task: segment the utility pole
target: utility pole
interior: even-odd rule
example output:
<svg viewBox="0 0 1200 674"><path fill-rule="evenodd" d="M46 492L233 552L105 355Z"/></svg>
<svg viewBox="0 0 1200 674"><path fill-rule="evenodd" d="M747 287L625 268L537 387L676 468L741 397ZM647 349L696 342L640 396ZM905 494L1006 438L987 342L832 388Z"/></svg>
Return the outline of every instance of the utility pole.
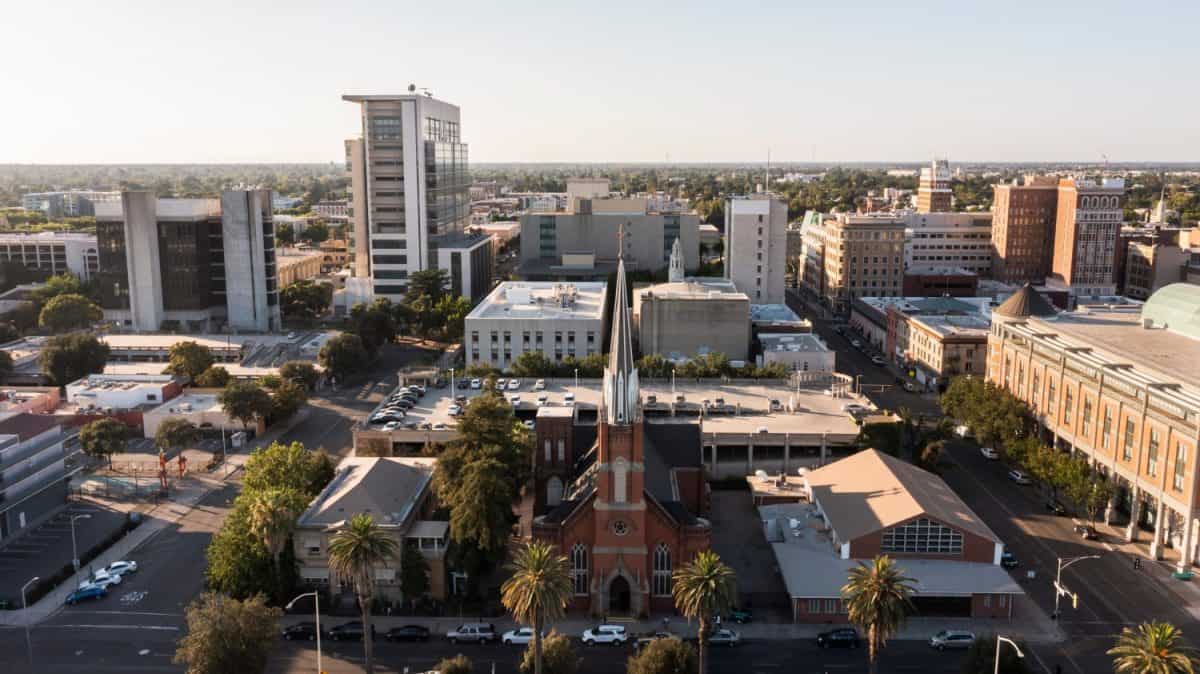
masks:
<svg viewBox="0 0 1200 674"><path fill-rule="evenodd" d="M1077 562L1089 559L1099 559L1101 555L1089 555L1080 557L1068 558L1064 563L1064 558L1060 557L1057 558L1057 571L1056 578L1054 582L1055 594L1055 605L1052 619L1057 620L1060 615L1060 598L1065 595L1072 596L1072 606L1076 609L1078 602L1078 594L1070 591L1061 581L1062 573L1064 569Z"/></svg>

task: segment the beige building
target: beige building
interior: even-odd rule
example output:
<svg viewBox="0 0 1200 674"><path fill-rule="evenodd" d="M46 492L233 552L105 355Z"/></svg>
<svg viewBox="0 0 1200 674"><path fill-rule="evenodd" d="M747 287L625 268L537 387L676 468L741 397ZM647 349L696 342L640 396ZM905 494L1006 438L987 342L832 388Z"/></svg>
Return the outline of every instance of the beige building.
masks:
<svg viewBox="0 0 1200 674"><path fill-rule="evenodd" d="M1084 310L1059 314L1028 285L993 312L986 379L1028 403L1037 417L1045 439L1058 448L1084 456L1119 486L1118 496L1105 512L1105 520L1113 523L1121 510L1129 515L1125 538L1134 541L1142 525L1152 527L1150 553L1159 560L1167 546L1177 551L1179 569L1190 569L1196 553L1198 492L1197 453L1200 434L1200 287L1179 283L1157 290L1140 309L1137 305L1091 306Z"/></svg>
<svg viewBox="0 0 1200 674"><path fill-rule="evenodd" d="M1116 246L1123 219L1124 180L1113 178L1099 180L1066 178L1059 181L1051 275L1053 283L1069 288L1072 295L1095 296L1115 295L1116 291Z"/></svg>
<svg viewBox="0 0 1200 674"><path fill-rule="evenodd" d="M921 168L917 194L917 209L919 213L931 213L948 212L952 210L952 193L951 182L952 178L948 160L933 160L930 166Z"/></svg>
<svg viewBox="0 0 1200 674"><path fill-rule="evenodd" d="M787 252L787 202L768 194L758 194L745 198L728 199L725 206L726 276L755 303L782 303L784 299Z"/></svg>
<svg viewBox="0 0 1200 674"><path fill-rule="evenodd" d="M280 289L297 281L314 279L321 274L324 263L325 253L320 250L293 248L282 248L277 251L276 263L278 282Z"/></svg>
<svg viewBox="0 0 1200 674"><path fill-rule="evenodd" d="M556 363L569 356L581 359L593 354L602 353L604 317L607 287L605 282L560 283L525 281L501 282L465 318L464 339L464 353L467 366L478 363L486 363L501 369L508 369L524 352L537 351Z"/></svg>
<svg viewBox="0 0 1200 674"><path fill-rule="evenodd" d="M723 353L732 360L745 360L749 354L750 328L750 299L725 279L689 278L681 281L659 284L635 290L633 302L633 323L642 355L657 354L671 360L684 360L708 353Z"/></svg>
<svg viewBox="0 0 1200 674"><path fill-rule="evenodd" d="M855 301L851 312L850 325L861 333L890 359L911 372L918 382L930 388L942 386L949 377L960 374L983 374L986 370L986 350L989 326L989 299L983 298L918 297L891 297L887 298L861 298Z"/></svg>
<svg viewBox="0 0 1200 674"><path fill-rule="evenodd" d="M1162 231L1146 240L1128 240L1125 246L1122 289L1122 294L1131 298L1144 300L1160 288L1175 282L1191 282L1188 271L1195 255L1193 246L1200 244L1200 229L1180 230L1175 229Z"/></svg>
<svg viewBox="0 0 1200 674"><path fill-rule="evenodd" d="M350 579L341 578L329 567L328 548L330 539L345 527L350 518L359 513L369 513L381 529L401 548L414 547L422 553L429 567L430 595L436 599L445 599L447 591L445 556L449 538L449 522L430 519L436 506L430 485L437 459L424 457L347 457L339 463L334 478L298 518L293 536L293 545L301 579L310 585L327 588L333 595L350 589ZM375 568L376 591L385 600L413 600L419 597L403 597L400 589L401 561L399 556L389 563Z"/></svg>
<svg viewBox="0 0 1200 674"><path fill-rule="evenodd" d="M894 297L901 293L903 282L906 219L886 214L871 214L863 215L837 214L821 221L820 225L806 221L803 234L804 262L802 269L802 286L836 314L848 314L853 300L862 297Z"/></svg>

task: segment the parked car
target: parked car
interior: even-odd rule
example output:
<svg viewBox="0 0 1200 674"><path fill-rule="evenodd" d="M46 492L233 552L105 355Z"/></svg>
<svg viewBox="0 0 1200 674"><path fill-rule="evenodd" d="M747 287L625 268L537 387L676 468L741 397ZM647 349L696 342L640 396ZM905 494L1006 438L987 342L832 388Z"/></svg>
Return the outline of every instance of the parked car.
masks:
<svg viewBox="0 0 1200 674"><path fill-rule="evenodd" d="M497 637L494 627L491 623L465 623L447 633L447 639L453 644L462 643L471 643L484 644L496 641Z"/></svg>
<svg viewBox="0 0 1200 674"><path fill-rule="evenodd" d="M448 430L448 425L442 422L438 422L431 425L431 430Z"/></svg>
<svg viewBox="0 0 1200 674"><path fill-rule="evenodd" d="M999 460L999 454L994 448L988 447L982 447L980 450L981 455L985 458L989 460Z"/></svg>
<svg viewBox="0 0 1200 674"><path fill-rule="evenodd" d="M843 406L843 411L853 416L864 415L871 411L866 407L860 404L854 403L849 403Z"/></svg>
<svg viewBox="0 0 1200 674"><path fill-rule="evenodd" d="M527 420L523 422L524 427L530 430L535 430L535 422L532 420Z"/></svg>
<svg viewBox="0 0 1200 674"><path fill-rule="evenodd" d="M465 390L471 388L471 382L465 379L461 379L456 383L456 388L460 390Z"/></svg>
<svg viewBox="0 0 1200 674"><path fill-rule="evenodd" d="M968 649L974 643L975 639L974 633L966 631L950 630L944 630L939 632L930 639L930 646L940 651L950 649Z"/></svg>
<svg viewBox="0 0 1200 674"><path fill-rule="evenodd" d="M738 624L746 624L753 621L753 615L751 611L747 609L735 609L729 613L728 619Z"/></svg>
<svg viewBox="0 0 1200 674"><path fill-rule="evenodd" d="M875 365L881 367L887 364L886 363L885 359L880 356L873 356L870 361Z"/></svg>
<svg viewBox="0 0 1200 674"><path fill-rule="evenodd" d="M409 641L418 641L425 642L430 640L430 629L419 625L405 625L391 628L384 636L385 640L390 642Z"/></svg>
<svg viewBox="0 0 1200 674"><path fill-rule="evenodd" d="M783 410L783 405L779 399L770 399L769 404L769 408L771 412Z"/></svg>
<svg viewBox="0 0 1200 674"><path fill-rule="evenodd" d="M857 349L862 347L862 343L859 339L854 339L850 341L851 345L851 346Z"/></svg>
<svg viewBox="0 0 1200 674"><path fill-rule="evenodd" d="M817 634L817 645L822 648L858 648L860 644L860 639L857 631L853 628L838 628Z"/></svg>
<svg viewBox="0 0 1200 674"><path fill-rule="evenodd" d="M476 378L470 381L470 389L480 389L482 385L481 380Z"/></svg>
<svg viewBox="0 0 1200 674"><path fill-rule="evenodd" d="M448 414L451 416L459 416L463 411L462 407L456 403L451 405L448 409Z"/></svg>
<svg viewBox="0 0 1200 674"><path fill-rule="evenodd" d="M73 605L84 600L104 598L107 594L107 589L96 585L88 585L78 589L67 596L65 600L65 605Z"/></svg>
<svg viewBox="0 0 1200 674"><path fill-rule="evenodd" d="M1032 483L1027 474L1020 470L1013 469L1007 475L1008 479L1019 485L1029 485Z"/></svg>
<svg viewBox="0 0 1200 674"><path fill-rule="evenodd" d="M136 562L131 560L121 560L110 563L104 570L108 573L122 576L138 572L138 566Z"/></svg>
<svg viewBox="0 0 1200 674"><path fill-rule="evenodd" d="M548 404L548 394L542 393L537 396L536 400L539 407L544 406Z"/></svg>
<svg viewBox="0 0 1200 674"><path fill-rule="evenodd" d="M569 406L573 406L575 402L575 397L573 393L566 393L564 396L564 405Z"/></svg>
<svg viewBox="0 0 1200 674"><path fill-rule="evenodd" d="M717 629L709 636L708 643L713 646L725 646L732 647L737 646L740 642L740 633L729 629Z"/></svg>
<svg viewBox="0 0 1200 674"><path fill-rule="evenodd" d="M341 624L330 629L327 634L330 639L335 641L348 640L361 640L364 633L363 623L359 620L355 620ZM371 626L373 637L374 635L374 625Z"/></svg>
<svg viewBox="0 0 1200 674"><path fill-rule="evenodd" d="M1079 524L1074 526L1074 532L1086 540L1098 540L1098 533L1094 527L1089 524Z"/></svg>
<svg viewBox="0 0 1200 674"><path fill-rule="evenodd" d="M400 426L399 421L388 421L383 427L383 431L390 431L394 430Z"/></svg>
<svg viewBox="0 0 1200 674"><path fill-rule="evenodd" d="M506 645L527 645L533 640L534 632L533 628L529 627L523 627L518 629L509 631L503 634L501 641Z"/></svg>
<svg viewBox="0 0 1200 674"><path fill-rule="evenodd" d="M510 402L514 407L520 405L521 399L520 395L511 395L510 398Z"/></svg>
<svg viewBox="0 0 1200 674"><path fill-rule="evenodd" d="M282 637L286 640L306 640L310 641L315 640L317 633L317 629L315 623L311 621L297 623L286 628L282 632Z"/></svg>
<svg viewBox="0 0 1200 674"><path fill-rule="evenodd" d="M507 386L508 390L520 390L520 379L510 379Z"/></svg>
<svg viewBox="0 0 1200 674"><path fill-rule="evenodd" d="M85 579L79 583L78 589L82 589L86 586L93 585L105 588L114 585L119 585L122 579L119 574L110 574L102 568L93 573L90 578Z"/></svg>
<svg viewBox="0 0 1200 674"><path fill-rule="evenodd" d="M1057 500L1051 499L1046 502L1045 506L1048 511L1059 516L1064 516L1067 512L1065 506Z"/></svg>
<svg viewBox="0 0 1200 674"><path fill-rule="evenodd" d="M1010 569L1018 566L1019 562L1013 553L1006 551L1002 553L1000 564L1004 568Z"/></svg>
<svg viewBox="0 0 1200 674"><path fill-rule="evenodd" d="M584 644L589 646L598 644L621 645L627 642L627 636L625 627L620 625L598 625L584 631L581 638Z"/></svg>
<svg viewBox="0 0 1200 674"><path fill-rule="evenodd" d="M534 391L540 391L545 390L546 387L544 379L536 379L534 386Z"/></svg>
<svg viewBox="0 0 1200 674"><path fill-rule="evenodd" d="M903 387L906 391L911 393L916 391L916 386L911 382L905 381L903 383Z"/></svg>

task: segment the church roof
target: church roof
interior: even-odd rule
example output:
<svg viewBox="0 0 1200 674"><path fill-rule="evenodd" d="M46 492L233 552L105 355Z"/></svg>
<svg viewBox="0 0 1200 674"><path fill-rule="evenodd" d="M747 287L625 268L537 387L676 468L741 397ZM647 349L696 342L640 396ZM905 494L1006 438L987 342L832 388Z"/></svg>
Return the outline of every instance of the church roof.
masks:
<svg viewBox="0 0 1200 674"><path fill-rule="evenodd" d="M608 374L619 374L628 375L635 367L635 363L632 345L632 332L627 284L623 259L619 259L618 263L610 342L610 350L608 366Z"/></svg>
<svg viewBox="0 0 1200 674"><path fill-rule="evenodd" d="M1054 306L1037 292L1028 282L1019 290L996 308L992 313L1011 318L1042 317L1051 317L1058 313Z"/></svg>

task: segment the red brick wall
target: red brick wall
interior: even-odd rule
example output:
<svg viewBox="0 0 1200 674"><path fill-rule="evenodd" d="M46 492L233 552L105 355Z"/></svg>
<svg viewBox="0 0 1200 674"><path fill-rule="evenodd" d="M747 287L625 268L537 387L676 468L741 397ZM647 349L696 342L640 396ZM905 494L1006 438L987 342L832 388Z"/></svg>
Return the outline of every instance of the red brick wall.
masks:
<svg viewBox="0 0 1200 674"><path fill-rule="evenodd" d="M1010 595L1002 594L977 594L972 596L971 607L971 616L975 618L1009 618L1013 599Z"/></svg>
<svg viewBox="0 0 1200 674"><path fill-rule="evenodd" d="M793 599L793 607L795 611L796 622L807 623L847 623L847 614L841 612L842 603L840 599L805 599ZM816 602L817 606L811 606L812 602ZM832 606L833 610L829 610Z"/></svg>
<svg viewBox="0 0 1200 674"><path fill-rule="evenodd" d="M882 553L894 558L947 559L958 561L964 561L986 563L990 564L994 562L994 542L956 527L950 527L963 534L963 553L959 555L883 552L881 549L882 531L860 537L851 541L850 557L856 559L870 559ZM939 520L926 516L926 518L935 521Z"/></svg>

